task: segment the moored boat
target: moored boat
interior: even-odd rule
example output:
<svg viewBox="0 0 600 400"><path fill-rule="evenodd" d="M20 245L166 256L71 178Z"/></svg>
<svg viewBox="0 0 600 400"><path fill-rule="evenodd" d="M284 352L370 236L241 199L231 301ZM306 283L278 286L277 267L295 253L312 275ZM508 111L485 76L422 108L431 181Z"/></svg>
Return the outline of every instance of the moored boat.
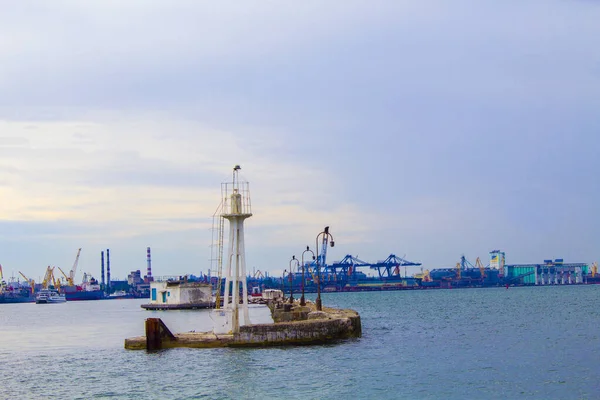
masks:
<svg viewBox="0 0 600 400"><path fill-rule="evenodd" d="M62 303L66 302L66 298L64 294L60 294L57 290L47 289L43 289L37 293L35 302L38 304L45 304Z"/></svg>
<svg viewBox="0 0 600 400"><path fill-rule="evenodd" d="M0 292L0 304L5 303L26 303L35 301L35 297L30 290L20 291L17 290L13 291L8 291Z"/></svg>
<svg viewBox="0 0 600 400"><path fill-rule="evenodd" d="M118 290L113 293L112 293L107 297L105 298L110 299L122 299L133 298L133 295L123 290Z"/></svg>

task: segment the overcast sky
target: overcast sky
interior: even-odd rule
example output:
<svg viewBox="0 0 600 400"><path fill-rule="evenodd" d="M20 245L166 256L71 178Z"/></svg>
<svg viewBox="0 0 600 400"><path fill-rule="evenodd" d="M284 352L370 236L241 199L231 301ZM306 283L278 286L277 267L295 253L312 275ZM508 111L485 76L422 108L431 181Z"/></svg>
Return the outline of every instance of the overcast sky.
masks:
<svg viewBox="0 0 600 400"><path fill-rule="evenodd" d="M600 258L599 170L600 124L600 3L591 0L537 0L249 1L54 1L4 1L0 15L0 259L6 275L24 273L37 281L49 264L69 270L79 247L83 248L79 269L100 278L100 251L110 248L112 277L124 279L131 270L145 270L145 247L152 246L154 275L195 274L209 270L212 216L220 200L220 184L231 176L233 165L241 164L243 178L250 182L254 216L246 222L247 268L277 275L308 245L314 248L316 235L328 224L337 245L327 253L330 262L351 254L371 263L393 254L423 263L423 268L453 267L463 253L473 262L479 255L487 265L489 250L505 250L508 263L540 262L548 257L590 263Z"/></svg>

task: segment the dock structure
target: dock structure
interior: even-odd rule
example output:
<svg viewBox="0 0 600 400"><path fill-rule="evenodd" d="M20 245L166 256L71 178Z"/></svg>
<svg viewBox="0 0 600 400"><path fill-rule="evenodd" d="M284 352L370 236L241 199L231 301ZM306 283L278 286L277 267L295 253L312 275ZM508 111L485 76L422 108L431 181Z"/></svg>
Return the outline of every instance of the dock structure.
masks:
<svg viewBox="0 0 600 400"><path fill-rule="evenodd" d="M151 294L150 299L150 303L141 305L142 308L149 310L159 310L196 309L209 308L214 306L214 301L212 301L211 285L199 282L188 282L185 277L183 280L170 280L164 281L158 280L150 282L150 288Z"/></svg>
<svg viewBox="0 0 600 400"><path fill-rule="evenodd" d="M252 216L249 183L239 179L240 165L235 165L231 182L221 184L221 202L215 214L218 218L217 264L218 276L215 304L215 309L210 311L213 324L212 332L192 332L173 334L159 318L147 318L145 324L146 336L125 339L125 348L154 350L178 347L209 348L220 347L259 347L325 343L337 340L362 336L360 317L354 310L325 309L321 307L320 292L315 303L302 304L293 301L291 294L288 302L283 297L283 293L266 292L263 297L271 311L274 323L264 324L252 324L249 317L244 234L244 221ZM153 307L181 306L212 300L210 285L190 287L187 282L153 282L151 298ZM223 235L224 231L223 220L229 221L229 234L227 260L224 277L225 283L222 309L220 298L221 294ZM324 265L325 251L330 236L333 248L333 240L326 227L324 233L322 259Z"/></svg>
<svg viewBox="0 0 600 400"><path fill-rule="evenodd" d="M329 343L345 339L358 338L362 335L361 323L359 314L353 310L344 310L323 307L323 311L316 311L315 303L308 303L303 308L297 302L293 305L280 302L269 303L275 323L268 324L249 324L240 326L237 333L220 334L212 332L200 332L172 333L159 318L148 318L145 323L146 335L126 339L124 347L130 350L153 350L184 347L193 348L249 347L287 346Z"/></svg>

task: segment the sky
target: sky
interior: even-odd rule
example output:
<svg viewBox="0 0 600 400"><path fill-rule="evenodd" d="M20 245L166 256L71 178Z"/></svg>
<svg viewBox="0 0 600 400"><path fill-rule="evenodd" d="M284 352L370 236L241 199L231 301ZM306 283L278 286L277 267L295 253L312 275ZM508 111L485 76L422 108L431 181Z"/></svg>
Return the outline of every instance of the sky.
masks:
<svg viewBox="0 0 600 400"><path fill-rule="evenodd" d="M241 177L250 183L253 217L246 221L246 259L249 274L260 271L279 276L308 245L314 250L317 235L328 225L336 245L328 250L328 261L341 260L347 253L371 263L395 254L430 269L454 266L463 254L473 263L478 256L487 264L490 250L505 250L507 263L536 263L549 258L590 263L600 258L599 168L600 130L600 3L587 0L492 0L246 1L25 1L3 3L0 24L0 258L5 277L20 272L38 281L49 264L69 271L81 247L77 281L83 271L100 276L100 252L110 248L112 278L125 280L130 270L146 270L146 246L152 247L153 276L209 273L212 217L219 204L221 183L230 180L233 166L241 165Z"/></svg>

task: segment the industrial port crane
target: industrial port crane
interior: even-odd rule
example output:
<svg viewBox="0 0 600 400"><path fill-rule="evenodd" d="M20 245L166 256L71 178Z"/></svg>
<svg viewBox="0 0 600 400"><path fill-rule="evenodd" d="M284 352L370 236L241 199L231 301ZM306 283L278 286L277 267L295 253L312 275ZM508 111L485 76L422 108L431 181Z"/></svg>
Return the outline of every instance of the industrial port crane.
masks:
<svg viewBox="0 0 600 400"><path fill-rule="evenodd" d="M484 280L486 276L485 273L485 269L479 257L477 257L476 262L476 267L479 268L481 278L482 282Z"/></svg>
<svg viewBox="0 0 600 400"><path fill-rule="evenodd" d="M259 270L257 270L254 275L253 277L256 279L264 279L264 274Z"/></svg>
<svg viewBox="0 0 600 400"><path fill-rule="evenodd" d="M67 276L63 270L59 267L57 267L66 280L69 286L71 286L69 280L69 276Z"/></svg>
<svg viewBox="0 0 600 400"><path fill-rule="evenodd" d="M30 284L31 288L31 292L34 293L35 285L35 283L33 279L30 279L26 277L23 273L19 271L19 273L25 280L26 281Z"/></svg>
<svg viewBox="0 0 600 400"><path fill-rule="evenodd" d="M398 276L400 275L394 275L397 268L399 274L400 267L413 266L421 266L421 263L415 263L399 257L393 254L391 254L384 260L371 265L370 268L378 271L380 279L386 276L390 278Z"/></svg>
<svg viewBox="0 0 600 400"><path fill-rule="evenodd" d="M356 267L370 267L372 264L363 261L353 256L348 254L340 261L332 263L331 265L326 267L326 271L327 271L337 276L339 272L343 277L356 275Z"/></svg>
<svg viewBox="0 0 600 400"><path fill-rule="evenodd" d="M42 283L42 288L44 289L48 289L49 284L54 284L55 282L53 271L54 271L54 267L52 267L48 266Z"/></svg>
<svg viewBox="0 0 600 400"><path fill-rule="evenodd" d="M60 277L55 276L53 272L52 279L52 281L55 288L56 289L60 291L61 286Z"/></svg>
<svg viewBox="0 0 600 400"><path fill-rule="evenodd" d="M69 286L74 286L74 281L80 255L81 251L81 248L79 248L72 268L69 273L69 274L68 278L60 268L59 269L63 274L67 280Z"/></svg>
<svg viewBox="0 0 600 400"><path fill-rule="evenodd" d="M2 265L0 263L0 292L4 291L4 290L7 285L5 281L3 279Z"/></svg>

